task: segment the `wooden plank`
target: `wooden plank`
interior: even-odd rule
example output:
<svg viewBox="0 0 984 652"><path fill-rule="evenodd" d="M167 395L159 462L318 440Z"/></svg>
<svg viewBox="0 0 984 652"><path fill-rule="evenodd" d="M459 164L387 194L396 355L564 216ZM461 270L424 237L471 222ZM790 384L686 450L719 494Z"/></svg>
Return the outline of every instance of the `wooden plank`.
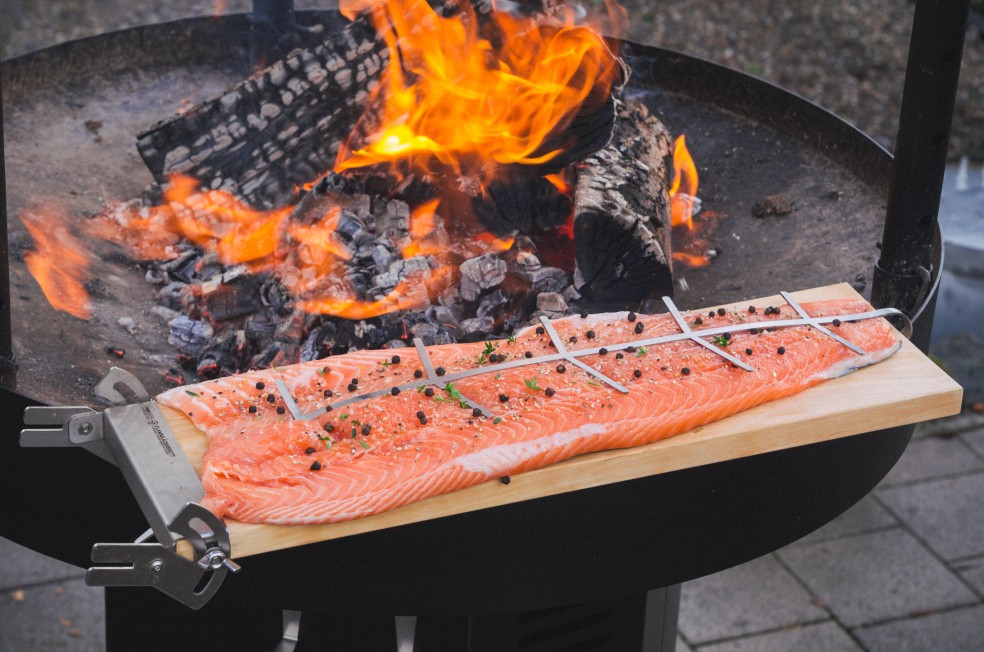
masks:
<svg viewBox="0 0 984 652"><path fill-rule="evenodd" d="M903 340L901 349L888 360L841 378L830 380L794 396L768 403L678 436L636 448L593 453L513 477L508 487L495 480L365 518L336 524L283 526L246 524L227 519L234 554L236 558L552 495L800 446L951 415L960 412L962 389L912 344ZM182 414L169 408L162 408L183 449L197 467L205 447L205 436ZM858 297L849 285L845 284L792 293L800 301ZM750 303L780 305L783 300L777 296L736 303L736 308Z"/></svg>

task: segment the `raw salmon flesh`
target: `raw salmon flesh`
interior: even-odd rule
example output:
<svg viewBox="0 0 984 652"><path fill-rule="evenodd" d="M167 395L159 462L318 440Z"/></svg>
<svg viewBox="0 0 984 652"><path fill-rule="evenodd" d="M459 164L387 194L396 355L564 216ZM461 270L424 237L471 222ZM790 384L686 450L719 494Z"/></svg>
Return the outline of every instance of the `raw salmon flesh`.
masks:
<svg viewBox="0 0 984 652"><path fill-rule="evenodd" d="M587 452L643 445L684 432L885 359L901 346L896 331L882 318L831 320L832 316L855 315L872 309L860 299L803 304L810 317L827 317L826 328L863 351L859 353L812 325L750 328L751 322L775 322L800 318L792 307L749 306L731 310L683 312L682 318L695 332L710 331L701 344L691 339L646 345L638 343L682 331L674 316L615 313L567 318L524 329L508 340L426 347L426 361L415 348L355 352L282 368L262 370L172 389L157 397L158 402L184 412L207 436L208 448L202 459L203 504L215 513L245 522L284 524L336 522L371 515L432 496L549 465ZM587 354L561 359L562 349ZM478 368L483 372L463 378L455 375Z"/></svg>

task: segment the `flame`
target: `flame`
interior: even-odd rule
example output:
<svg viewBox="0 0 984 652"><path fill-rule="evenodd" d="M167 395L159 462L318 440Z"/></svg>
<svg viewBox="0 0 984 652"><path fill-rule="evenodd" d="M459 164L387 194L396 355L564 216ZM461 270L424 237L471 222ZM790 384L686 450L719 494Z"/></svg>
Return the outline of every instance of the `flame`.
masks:
<svg viewBox="0 0 984 652"><path fill-rule="evenodd" d="M83 283L88 279L87 269L90 261L89 255L76 237L69 229L67 216L54 207L38 207L21 214L20 218L34 240L35 250L24 255L26 268L39 284L50 305L57 310L65 312L81 319L88 319L91 314L91 303Z"/></svg>
<svg viewBox="0 0 984 652"><path fill-rule="evenodd" d="M600 35L588 27L574 26L572 18L563 23L545 18L517 18L495 9L489 17L478 18L468 1L460 3L461 12L448 18L438 15L425 0L391 0L381 5L363 1L342 3L349 16L365 8L388 46L390 63L366 113L379 126L366 138L367 144L352 151L342 147L335 165L336 172L383 163L407 162L417 169L428 171L435 161L461 175L472 174L486 181L490 163L540 165L556 157L560 152L546 144L549 136L565 126L590 94L608 91L620 72L616 58Z"/></svg>
<svg viewBox="0 0 984 652"><path fill-rule="evenodd" d="M540 165L554 160L562 151L553 143L586 102L608 101L612 84L622 80L622 66L597 30L574 24L573 12L564 8L534 17L516 17L498 10L478 17L470 2L461 2L457 15L446 18L437 14L425 0L343 0L342 11L351 17L365 10L387 45L390 63L369 99L367 112L338 156L333 170L338 173L385 163L394 177L403 178L407 170L427 174L452 172L483 189L499 167L513 164ZM458 211L436 200L419 205L410 215L408 241L400 244L404 260L425 256L427 264L406 266L415 270L382 296L359 297L347 278L352 254L335 232L345 206L331 206L315 219L294 217L294 206L257 211L226 191L200 189L196 180L178 175L170 180L160 205L145 208L133 202L118 205L77 227L88 235L117 243L135 260L170 260L181 254L180 243L189 241L226 265L243 265L248 271L272 274L290 294L299 310L362 319L427 304L429 296L452 276L447 233L438 216ZM91 310L82 284L88 257L54 249L58 239L81 252L64 227L55 239L53 227L38 225L31 229L38 251L30 256L31 267L53 305L85 319ZM456 256L508 251L514 239L469 233ZM571 190L563 175L549 175L548 180L566 194ZM621 8L608 1L609 21L618 21Z"/></svg>
<svg viewBox="0 0 984 652"><path fill-rule="evenodd" d="M710 257L705 255L699 255L678 251L674 251L672 255L674 260L681 262L691 267L700 267L708 265L710 262Z"/></svg>
<svg viewBox="0 0 984 652"><path fill-rule="evenodd" d="M671 204L671 226L686 226L689 231L694 229L693 219L694 205L698 189L698 175L695 164L686 146L685 136L681 134L674 143L673 160L673 180L669 193Z"/></svg>

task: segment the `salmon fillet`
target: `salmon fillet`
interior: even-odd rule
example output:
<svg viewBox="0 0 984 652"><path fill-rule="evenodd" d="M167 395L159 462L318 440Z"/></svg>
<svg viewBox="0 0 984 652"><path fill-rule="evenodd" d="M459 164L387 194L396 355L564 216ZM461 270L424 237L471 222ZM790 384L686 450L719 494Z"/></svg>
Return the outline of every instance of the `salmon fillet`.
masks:
<svg viewBox="0 0 984 652"><path fill-rule="evenodd" d="M183 411L207 437L208 447L202 459L203 505L218 515L254 523L289 524L337 522L371 515L432 496L549 465L587 452L643 445L687 431L887 358L901 346L895 330L881 318L833 320L832 316L861 314L872 309L860 299L803 304L810 317L827 317L826 327L843 342L810 325L751 328L752 323L799 319L793 307L748 306L733 310L684 312L681 317L706 344L689 339L645 345L632 344L682 332L674 316L618 313L572 317L521 330L508 340L427 347L424 360L417 349L362 351L277 369L256 371L169 390L156 398L161 404ZM484 373L460 378L456 374L478 368ZM561 349L581 355L563 359Z"/></svg>

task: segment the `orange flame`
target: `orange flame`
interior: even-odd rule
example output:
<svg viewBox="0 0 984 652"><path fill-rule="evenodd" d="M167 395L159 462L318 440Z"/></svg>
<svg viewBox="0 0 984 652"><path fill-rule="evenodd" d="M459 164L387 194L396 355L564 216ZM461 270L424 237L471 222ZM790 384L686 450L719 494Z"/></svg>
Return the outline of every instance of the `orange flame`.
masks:
<svg viewBox="0 0 984 652"><path fill-rule="evenodd" d="M87 269L90 257L76 237L69 231L67 216L52 207L38 208L22 213L20 218L34 240L35 250L24 255L24 260L29 273L36 279L49 303L54 308L82 319L89 319L91 312L91 304L83 283L88 277Z"/></svg>
<svg viewBox="0 0 984 652"><path fill-rule="evenodd" d="M470 3L462 1L460 14L446 18L439 15L423 0L392 0L370 7L372 21L388 45L390 63L376 95L372 99L369 114L380 126L367 138L368 144L353 151L342 147L334 169L338 171L405 160L425 171L435 160L459 173L475 174L485 179L489 164L540 164L555 158L559 152L545 145L549 136L567 123L588 96L601 90L606 94L619 73L618 62L601 37L590 28L552 22L545 18L518 18L494 10L483 31ZM350 14L368 4L363 0L343 6Z"/></svg>
<svg viewBox="0 0 984 652"><path fill-rule="evenodd" d="M686 226L688 230L693 230L693 215L694 199L697 195L698 187L698 175L695 164L685 144L685 135L680 135L674 143L673 162L674 171L673 180L669 193L671 204L671 226Z"/></svg>

